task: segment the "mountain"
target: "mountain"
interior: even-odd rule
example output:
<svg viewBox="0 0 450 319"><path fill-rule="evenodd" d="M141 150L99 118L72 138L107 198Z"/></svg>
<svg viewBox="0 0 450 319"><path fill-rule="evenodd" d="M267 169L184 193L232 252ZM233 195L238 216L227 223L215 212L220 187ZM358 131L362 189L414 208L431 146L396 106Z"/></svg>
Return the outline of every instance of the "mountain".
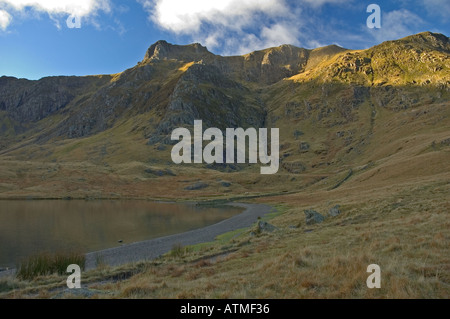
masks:
<svg viewBox="0 0 450 319"><path fill-rule="evenodd" d="M78 77L49 77L34 81L9 77L0 77L0 197L155 197L188 198L199 193L185 189L200 180L208 186L200 192L204 197L262 194L297 191L307 189L327 189L407 181L436 176L449 170L450 122L449 118L450 40L445 35L425 32L398 40L385 42L366 50L348 50L334 45L311 50L284 45L239 56L226 57L215 55L199 44L179 46L160 41L150 46L141 62L119 74ZM259 165L174 165L170 158L171 146L170 133L177 127L191 128L195 119L202 119L204 127L280 128L280 169L277 175L264 177L259 174Z"/></svg>

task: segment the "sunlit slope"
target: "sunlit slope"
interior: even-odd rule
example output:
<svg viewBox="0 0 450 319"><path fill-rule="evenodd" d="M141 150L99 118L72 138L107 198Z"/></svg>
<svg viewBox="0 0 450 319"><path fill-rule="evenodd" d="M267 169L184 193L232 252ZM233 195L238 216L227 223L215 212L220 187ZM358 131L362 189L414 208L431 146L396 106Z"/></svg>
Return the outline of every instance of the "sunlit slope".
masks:
<svg viewBox="0 0 450 319"><path fill-rule="evenodd" d="M162 40L151 46L142 62L119 74L103 76L47 78L37 81L2 77L0 81L0 167L0 193L2 197L31 195L48 196L163 196L181 198L189 197L193 193L184 189L199 180L209 185L196 193L204 196L259 195L277 192L294 192L306 189L330 189L354 186L363 187L377 183L389 183L442 177L449 172L450 132L449 112L450 46L447 36L426 32L395 41L386 42L367 50L354 51L332 46L311 50L286 45L233 57L216 56L200 45L174 46ZM172 145L170 134L175 127L191 128L195 119L203 120L204 128L217 127L223 130L228 127L276 127L280 129L280 169L275 176L261 176L258 165L174 165L170 156ZM222 181L231 182L224 187Z"/></svg>

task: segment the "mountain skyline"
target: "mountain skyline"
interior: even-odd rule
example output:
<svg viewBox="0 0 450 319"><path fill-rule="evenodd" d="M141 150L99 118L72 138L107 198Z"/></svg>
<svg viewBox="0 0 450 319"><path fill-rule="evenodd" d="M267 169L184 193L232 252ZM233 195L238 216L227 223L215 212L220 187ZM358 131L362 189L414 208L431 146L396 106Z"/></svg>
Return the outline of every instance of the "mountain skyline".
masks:
<svg viewBox="0 0 450 319"><path fill-rule="evenodd" d="M125 3L114 0L19 1L0 0L0 69L0 75L13 76L21 78L38 79L47 76L101 74L114 74L131 67L143 58L140 54L151 44L162 38L172 43L187 44L197 42L205 46L212 52L219 55L241 55L266 48L286 44L312 49L332 44L351 49L366 49L385 40L392 40L428 30L437 33L449 34L449 25L443 12L448 12L448 2L443 0L383 1L377 2L381 9L381 29L370 29L365 25L369 14L366 10L371 1L308 0L294 1L282 0L206 1L198 0L187 2L178 0L130 1ZM66 21L73 15L80 16L80 28L70 28Z"/></svg>

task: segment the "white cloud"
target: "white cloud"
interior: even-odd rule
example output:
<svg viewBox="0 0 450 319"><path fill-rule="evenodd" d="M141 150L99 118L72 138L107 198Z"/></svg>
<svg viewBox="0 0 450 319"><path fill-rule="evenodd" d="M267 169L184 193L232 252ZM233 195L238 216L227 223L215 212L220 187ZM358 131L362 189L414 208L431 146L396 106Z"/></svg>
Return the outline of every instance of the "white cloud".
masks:
<svg viewBox="0 0 450 319"><path fill-rule="evenodd" d="M140 0L144 7L150 14L153 21L163 28L176 33L189 33L198 31L203 23L209 23L217 25L221 25L232 28L240 28L252 22L252 17L254 13L264 13L268 15L273 16L286 13L287 9L283 0L224 0L220 1L202 0Z"/></svg>
<svg viewBox="0 0 450 319"><path fill-rule="evenodd" d="M301 45L298 39L299 35L299 29L290 27L289 25L275 24L268 27L263 27L261 31L258 34L246 33L241 32L240 36L233 37L233 36L221 38L220 34L216 36L215 41L221 44L225 43L224 47L226 51L221 53L225 55L232 55L236 54L241 55L257 50L278 46L284 44Z"/></svg>
<svg viewBox="0 0 450 319"><path fill-rule="evenodd" d="M311 32L307 31L314 27L315 20L311 25L312 18L307 13L312 11L318 11L324 4L340 4L353 2L353 0L225 0L218 1L207 0L137 0L149 14L149 19L162 29L178 35L185 36L196 42L200 42L211 50L220 49L218 53L228 55L248 53L252 51L282 44L292 44L297 46L310 45L311 41Z"/></svg>
<svg viewBox="0 0 450 319"><path fill-rule="evenodd" d="M424 22L417 14L405 9L388 12L381 15L381 29L368 29L378 42L397 39L416 33L420 31L420 26L424 24Z"/></svg>
<svg viewBox="0 0 450 319"><path fill-rule="evenodd" d="M10 14L6 11L2 10L0 10L0 29L2 30L6 30L6 29L10 23L12 19Z"/></svg>
<svg viewBox="0 0 450 319"><path fill-rule="evenodd" d="M352 0L304 0L302 1L314 7L318 7L328 3L332 4L336 4L348 2L352 2Z"/></svg>
<svg viewBox="0 0 450 319"><path fill-rule="evenodd" d="M297 45L299 42L298 38L299 34L299 28L293 28L288 24L278 23L268 27L264 27L261 32L261 37L264 41L267 47L280 45L281 44L290 44Z"/></svg>
<svg viewBox="0 0 450 319"><path fill-rule="evenodd" d="M56 25L59 26L59 21L54 16L67 15L74 15L78 17L87 17L95 14L99 11L110 12L110 0L0 0L0 7L9 17L8 24L12 21L11 15L23 13L26 9L31 9L36 12L41 13L48 13L51 19L54 20ZM1 15L0 19L2 19Z"/></svg>
<svg viewBox="0 0 450 319"><path fill-rule="evenodd" d="M429 13L436 16L439 16L444 19L448 20L448 15L450 11L450 1L446 0L420 0L425 7L428 12Z"/></svg>
<svg viewBox="0 0 450 319"><path fill-rule="evenodd" d="M5 5L16 10L21 11L28 7L38 11L46 12L50 14L72 14L80 16L87 16L99 10L109 11L109 0L0 0L0 5Z"/></svg>
<svg viewBox="0 0 450 319"><path fill-rule="evenodd" d="M301 22L298 16L293 11L301 12L299 8L292 10L284 0L224 0L220 1L202 0L138 0L149 14L149 18L159 26L164 29L179 35L188 35L195 41L202 43L210 49L221 47L226 48L227 52L220 52L224 54L240 54L263 48L285 44L299 44L298 37Z"/></svg>

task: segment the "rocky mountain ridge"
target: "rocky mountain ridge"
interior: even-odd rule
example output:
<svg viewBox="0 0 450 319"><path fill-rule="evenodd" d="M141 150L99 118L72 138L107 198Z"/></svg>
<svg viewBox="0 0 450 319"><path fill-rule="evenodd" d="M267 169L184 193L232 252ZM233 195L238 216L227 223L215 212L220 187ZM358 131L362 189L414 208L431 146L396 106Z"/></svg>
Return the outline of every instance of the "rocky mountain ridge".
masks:
<svg viewBox="0 0 450 319"><path fill-rule="evenodd" d="M450 69L450 39L444 35L427 32L394 41L389 41L366 50L348 50L333 45L312 50L286 45L253 52L246 55L226 57L215 55L199 44L176 46L161 40L150 46L141 62L120 74L82 77L50 77L35 81L5 77L0 77L0 154L29 158L57 161L75 156L85 160L120 161L148 157L159 163L168 162L166 145L171 144L170 135L173 129L180 126L191 127L195 119L202 119L205 127L216 127L223 129L230 127L280 127L283 140L281 166L287 172L295 174L340 165L345 162L355 160L367 152L376 134L377 125L385 125L382 118L389 111L393 115L406 110L428 112L427 116L439 117L437 109L447 110L449 99ZM139 154L133 151L125 157L120 149L133 145L131 138L145 144ZM444 111L440 116L441 121L447 119ZM108 143L104 142L106 135L111 137ZM115 151L107 151L113 144Z"/></svg>

